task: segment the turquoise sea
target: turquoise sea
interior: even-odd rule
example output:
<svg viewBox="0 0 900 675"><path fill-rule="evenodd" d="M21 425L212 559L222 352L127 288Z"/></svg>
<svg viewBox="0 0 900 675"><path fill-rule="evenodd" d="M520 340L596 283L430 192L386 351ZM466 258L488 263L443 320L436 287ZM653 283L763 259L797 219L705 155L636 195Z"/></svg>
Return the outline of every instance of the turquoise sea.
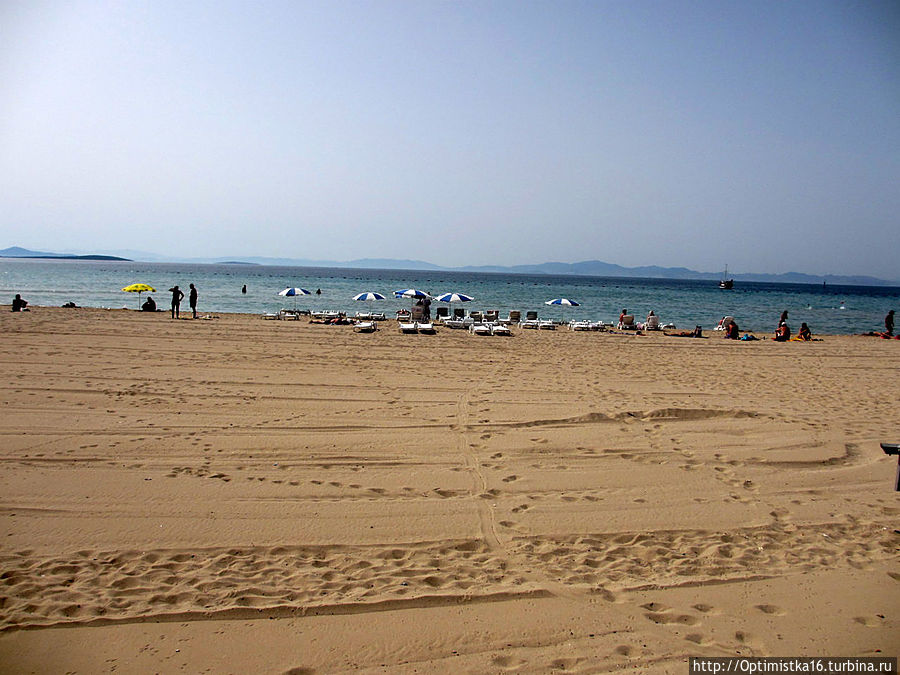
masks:
<svg viewBox="0 0 900 675"><path fill-rule="evenodd" d="M393 291L413 287L434 295L455 290L477 298L466 307L481 310L537 310L542 318L616 321L623 307L642 321L652 308L664 323L674 323L681 330L699 325L711 330L723 315L733 315L743 331L772 332L782 311L787 309L793 331L806 321L814 333L851 334L883 329L883 318L889 309L900 309L900 288L736 282L733 291L720 290L714 281L651 279L299 267L50 260L22 260L0 258L0 300L7 305L17 292L33 306L60 306L69 301L85 307L138 308L138 295L121 292L121 288L140 281L158 289L152 294L160 308L167 310L171 297L166 290L177 283L186 293L190 282L199 288L199 312L261 313L286 307L346 311L384 311L389 317L410 301L393 299ZM322 293L295 299L279 297L277 292L291 285ZM354 302L352 296L365 291L378 291L390 299L376 302ZM582 304L578 307L549 307L543 302L564 296ZM240 293L246 283L248 293Z"/></svg>

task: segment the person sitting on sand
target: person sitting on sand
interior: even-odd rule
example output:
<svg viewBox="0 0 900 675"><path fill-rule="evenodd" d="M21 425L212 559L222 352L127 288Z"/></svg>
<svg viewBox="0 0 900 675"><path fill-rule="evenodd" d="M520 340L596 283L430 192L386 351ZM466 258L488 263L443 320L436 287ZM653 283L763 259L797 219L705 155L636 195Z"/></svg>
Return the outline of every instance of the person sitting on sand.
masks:
<svg viewBox="0 0 900 675"><path fill-rule="evenodd" d="M628 313L627 309L623 309L619 317L619 323L620 325L624 323L624 318Z"/></svg>
<svg viewBox="0 0 900 675"><path fill-rule="evenodd" d="M15 312L27 311L27 301L21 298L20 294L16 294L12 302L12 311Z"/></svg>
<svg viewBox="0 0 900 675"><path fill-rule="evenodd" d="M808 323L803 322L797 336L801 340L805 341L809 341L812 339L811 332L807 324Z"/></svg>
<svg viewBox="0 0 900 675"><path fill-rule="evenodd" d="M156 312L157 308L155 301L152 296L148 296L148 297L145 301L141 306L141 311L150 312Z"/></svg>
<svg viewBox="0 0 900 675"><path fill-rule="evenodd" d="M774 340L777 341L789 341L791 336L791 332L786 322L781 322L776 330Z"/></svg>
<svg viewBox="0 0 900 675"><path fill-rule="evenodd" d="M739 328L735 321L731 320L728 324L725 329L725 338L727 339L738 340L740 337L739 332Z"/></svg>

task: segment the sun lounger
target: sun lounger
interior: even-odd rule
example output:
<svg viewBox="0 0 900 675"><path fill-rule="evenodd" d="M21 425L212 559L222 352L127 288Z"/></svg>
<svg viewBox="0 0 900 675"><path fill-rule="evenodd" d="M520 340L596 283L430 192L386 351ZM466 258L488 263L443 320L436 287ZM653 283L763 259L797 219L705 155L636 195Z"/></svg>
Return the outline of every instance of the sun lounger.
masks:
<svg viewBox="0 0 900 675"><path fill-rule="evenodd" d="M262 318L268 320L278 320L281 318L280 313L264 313L263 315L262 313Z"/></svg>
<svg viewBox="0 0 900 675"><path fill-rule="evenodd" d="M538 322L538 328L541 330L556 330L556 325L553 321L549 320L542 320Z"/></svg>
<svg viewBox="0 0 900 675"><path fill-rule="evenodd" d="M414 333L418 333L417 324L414 322L405 322L401 321L398 323L400 332L405 334Z"/></svg>
<svg viewBox="0 0 900 675"><path fill-rule="evenodd" d="M535 319L527 319L519 323L520 327L524 329L538 329L540 326L540 322Z"/></svg>
<svg viewBox="0 0 900 675"><path fill-rule="evenodd" d="M361 333L369 333L373 332L377 330L377 324L373 321L357 321L354 325L354 331Z"/></svg>
<svg viewBox="0 0 900 675"><path fill-rule="evenodd" d="M594 327L592 323L588 321L573 321L575 320L569 322L568 327L569 331L587 331L594 330Z"/></svg>
<svg viewBox="0 0 900 675"><path fill-rule="evenodd" d="M618 324L618 329L623 330L637 330L637 326L634 321L634 315L624 315Z"/></svg>
<svg viewBox="0 0 900 675"><path fill-rule="evenodd" d="M512 335L511 331L508 326L500 323L495 323L491 325L491 335L508 336Z"/></svg>
<svg viewBox="0 0 900 675"><path fill-rule="evenodd" d="M528 321L533 320L537 320L538 318L538 312L533 310L530 310L526 312L525 320Z"/></svg>
<svg viewBox="0 0 900 675"><path fill-rule="evenodd" d="M415 322L416 330L420 333L431 334L435 333L435 328L433 323L429 322Z"/></svg>
<svg viewBox="0 0 900 675"><path fill-rule="evenodd" d="M725 331L732 320L733 322L733 316L724 316L719 322L717 326L713 329L716 331Z"/></svg>
<svg viewBox="0 0 900 675"><path fill-rule="evenodd" d="M491 335L491 329L489 325L482 323L473 323L469 328L470 333L477 335Z"/></svg>

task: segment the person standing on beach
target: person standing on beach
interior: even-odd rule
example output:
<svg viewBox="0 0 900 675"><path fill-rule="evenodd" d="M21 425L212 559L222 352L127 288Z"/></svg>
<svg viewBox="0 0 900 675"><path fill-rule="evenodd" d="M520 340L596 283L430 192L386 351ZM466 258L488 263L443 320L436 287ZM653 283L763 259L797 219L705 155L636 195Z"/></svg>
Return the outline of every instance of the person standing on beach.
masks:
<svg viewBox="0 0 900 675"><path fill-rule="evenodd" d="M192 282L189 285L190 290L189 295L189 302L192 312L192 318L195 319L197 318L197 306L198 292L196 288Z"/></svg>
<svg viewBox="0 0 900 675"><path fill-rule="evenodd" d="M180 302L184 297L184 293L180 289L178 285L176 285L168 290L172 293L171 309L172 319L179 318Z"/></svg>
<svg viewBox="0 0 900 675"><path fill-rule="evenodd" d="M889 335L893 336L894 322L894 310L890 310L886 316L884 322L885 328L885 332Z"/></svg>
<svg viewBox="0 0 900 675"><path fill-rule="evenodd" d="M247 287L245 283L242 287L242 291L241 289L242 294L246 294L247 292Z"/></svg>

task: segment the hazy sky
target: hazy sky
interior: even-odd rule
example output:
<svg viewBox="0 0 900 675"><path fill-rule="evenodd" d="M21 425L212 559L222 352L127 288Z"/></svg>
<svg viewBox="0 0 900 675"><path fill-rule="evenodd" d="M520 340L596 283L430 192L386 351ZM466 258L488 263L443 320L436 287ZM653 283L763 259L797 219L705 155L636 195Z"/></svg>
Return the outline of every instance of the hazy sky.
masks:
<svg viewBox="0 0 900 675"><path fill-rule="evenodd" d="M871 1L567 1L210 1L0 0L0 247L87 251L137 249L182 256L261 255L343 260L365 257L415 258L448 265L600 260L631 266L645 264L756 272L861 273L900 279L900 3Z"/></svg>

